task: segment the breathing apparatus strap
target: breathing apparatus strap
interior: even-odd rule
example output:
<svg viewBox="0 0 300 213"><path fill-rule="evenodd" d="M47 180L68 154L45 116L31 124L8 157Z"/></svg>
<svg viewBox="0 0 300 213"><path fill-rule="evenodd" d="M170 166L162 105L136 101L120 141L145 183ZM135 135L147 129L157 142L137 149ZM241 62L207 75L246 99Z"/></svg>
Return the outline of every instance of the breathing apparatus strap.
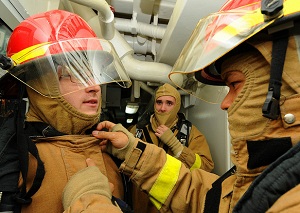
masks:
<svg viewBox="0 0 300 213"><path fill-rule="evenodd" d="M45 174L44 166L39 156L37 148L33 141L30 139L29 135L25 133L24 129L25 111L25 107L21 107L18 113L17 128L17 141L19 152L20 168L23 180L23 184L21 188L20 192L15 198L18 203L23 205L30 204L32 200L31 197L37 192L40 187ZM26 186L28 170L29 163L28 165L29 158L28 151L34 157L36 158L37 162L37 167L35 177L31 187L27 190ZM25 91L25 86L22 84L20 93L22 98ZM26 104L23 101L22 104Z"/></svg>
<svg viewBox="0 0 300 213"><path fill-rule="evenodd" d="M229 177L234 174L236 170L236 166L233 166L233 167L216 180L212 185L212 188L207 192L205 201L204 210L203 212L206 213L217 213L219 212L219 208L221 196L222 188L222 182Z"/></svg>
<svg viewBox="0 0 300 213"><path fill-rule="evenodd" d="M280 113L279 100L280 102L280 91L282 83L282 76L287 47L288 46L288 42L289 34L287 30L283 31L275 32L274 37L272 51L272 56L270 74L270 78L268 91L266 100L262 108L263 116L270 119L275 120L277 119Z"/></svg>

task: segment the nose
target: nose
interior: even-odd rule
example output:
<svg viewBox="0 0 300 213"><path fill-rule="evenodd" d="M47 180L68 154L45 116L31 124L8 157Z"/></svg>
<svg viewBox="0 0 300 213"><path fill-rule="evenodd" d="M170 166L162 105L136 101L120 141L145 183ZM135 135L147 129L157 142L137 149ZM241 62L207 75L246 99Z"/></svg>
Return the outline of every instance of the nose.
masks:
<svg viewBox="0 0 300 213"><path fill-rule="evenodd" d="M85 91L88 93L93 93L91 92L97 93L101 91L101 89L99 85L95 85L87 87L86 86Z"/></svg>
<svg viewBox="0 0 300 213"><path fill-rule="evenodd" d="M230 91L225 97L222 102L220 106L221 109L223 110L227 110L231 105L233 101L232 94L231 96Z"/></svg>
<svg viewBox="0 0 300 213"><path fill-rule="evenodd" d="M163 103L161 106L160 110L161 112L165 112L166 110L166 104Z"/></svg>

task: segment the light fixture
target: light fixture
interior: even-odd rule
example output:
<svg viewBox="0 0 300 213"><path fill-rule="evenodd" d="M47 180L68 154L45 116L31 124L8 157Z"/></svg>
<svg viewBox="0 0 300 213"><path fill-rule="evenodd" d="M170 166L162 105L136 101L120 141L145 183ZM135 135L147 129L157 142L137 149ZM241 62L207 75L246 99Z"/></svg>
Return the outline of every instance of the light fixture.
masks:
<svg viewBox="0 0 300 213"><path fill-rule="evenodd" d="M127 103L125 111L125 113L130 114L135 114L138 110L139 106L138 103L132 102L128 102L130 103Z"/></svg>
<svg viewBox="0 0 300 213"><path fill-rule="evenodd" d="M126 123L132 123L133 122L133 118L128 118L127 120L126 118Z"/></svg>

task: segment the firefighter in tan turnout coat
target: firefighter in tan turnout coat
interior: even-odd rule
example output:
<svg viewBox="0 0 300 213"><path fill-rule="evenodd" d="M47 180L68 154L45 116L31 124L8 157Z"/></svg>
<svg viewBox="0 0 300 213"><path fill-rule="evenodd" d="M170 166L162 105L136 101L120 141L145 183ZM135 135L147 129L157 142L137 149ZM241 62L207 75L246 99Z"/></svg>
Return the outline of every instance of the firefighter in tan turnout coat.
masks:
<svg viewBox="0 0 300 213"><path fill-rule="evenodd" d="M161 149L156 146L144 143L135 139L119 125L106 122L98 124L98 130L93 133L96 138L108 138L111 143L105 144L113 154L124 161L119 170L126 174L143 190L147 192L150 198L160 212L274 212L298 212L300 207L299 189L299 140L300 142L299 109L300 83L299 66L300 50L299 21L300 3L296 0L277 1L253 1L229 1L222 8L220 12L200 21L182 55L174 67L173 74L177 71L188 73L195 69L195 78L204 83L215 85L222 85L226 84L229 88L229 92L220 105L222 109L227 110L231 139L231 159L235 167L230 171L220 178L216 175L197 169L191 171L179 161L168 155ZM193 51L200 55L196 62L187 58L194 55ZM100 131L105 127L113 132ZM204 98L200 91L199 97ZM120 140L123 135L125 141Z"/></svg>
<svg viewBox="0 0 300 213"><path fill-rule="evenodd" d="M183 51L181 56L174 67L173 72L188 73L187 77L195 78L204 83L215 85L222 85L226 84L229 88L229 92L220 105L222 109L227 110L231 139L231 159L235 167L219 178L218 176L200 169L190 170L177 159L166 154L164 150L154 145L145 143L136 138L119 124L115 124L106 121L99 124L93 134L96 138L103 139L101 145L106 146L107 151L124 161L120 167L120 171L129 176L134 183L142 190L148 193L151 200L160 212L186 212L190 213L213 212L298 212L300 207L299 190L300 171L299 166L300 159L299 144L300 139L299 104L300 89L299 60L300 56L299 23L300 4L298 0L271 1L245 0L233 0L226 3L219 12L201 20ZM78 197L83 197L95 193L87 190ZM174 153L183 151L181 146L174 146ZM103 179L98 181L104 184L109 182ZM66 192L72 186L67 184ZM104 195L99 194L98 199L102 199ZM196 94L203 98L201 91Z"/></svg>

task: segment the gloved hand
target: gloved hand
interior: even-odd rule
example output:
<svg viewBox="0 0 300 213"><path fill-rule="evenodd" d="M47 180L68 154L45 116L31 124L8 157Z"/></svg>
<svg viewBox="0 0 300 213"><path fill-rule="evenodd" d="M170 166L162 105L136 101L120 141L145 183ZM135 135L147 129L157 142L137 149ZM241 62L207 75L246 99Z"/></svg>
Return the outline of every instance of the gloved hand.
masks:
<svg viewBox="0 0 300 213"><path fill-rule="evenodd" d="M101 173L97 166L89 166L86 168L81 170L71 177L71 178L68 182L63 192L63 198L62 200L64 209L66 209L70 206L71 206L74 201L78 199L82 196L86 194L99 194L105 196L110 199L112 198L112 194L107 177ZM87 159L87 164L88 162L91 159Z"/></svg>
<svg viewBox="0 0 300 213"><path fill-rule="evenodd" d="M184 147L183 146L180 142L175 136L172 131L168 128L167 130L163 132L164 133L160 136L160 140L169 147L174 154L174 157L178 158L180 155Z"/></svg>
<svg viewBox="0 0 300 213"><path fill-rule="evenodd" d="M99 144L102 145L106 145L106 150L113 155L121 160L125 160L126 157L131 151L134 148L136 139L132 133L131 133L124 127L120 124L115 124L111 122L107 121L106 121L99 123L96 130L92 132L93 136L100 139L104 139L105 140ZM101 129L108 129L109 131L100 131L98 130L103 130Z"/></svg>

